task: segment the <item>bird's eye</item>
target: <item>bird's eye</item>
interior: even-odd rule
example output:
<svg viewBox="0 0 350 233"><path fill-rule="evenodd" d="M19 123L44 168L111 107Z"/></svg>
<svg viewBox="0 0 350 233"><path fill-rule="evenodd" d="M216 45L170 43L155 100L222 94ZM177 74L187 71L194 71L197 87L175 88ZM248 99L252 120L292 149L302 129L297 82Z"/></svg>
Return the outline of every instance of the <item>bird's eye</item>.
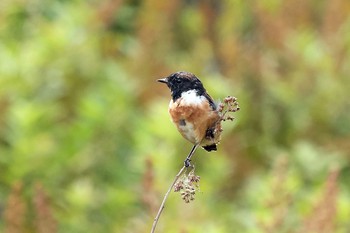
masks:
<svg viewBox="0 0 350 233"><path fill-rule="evenodd" d="M178 84L182 83L182 79L176 79L176 81Z"/></svg>

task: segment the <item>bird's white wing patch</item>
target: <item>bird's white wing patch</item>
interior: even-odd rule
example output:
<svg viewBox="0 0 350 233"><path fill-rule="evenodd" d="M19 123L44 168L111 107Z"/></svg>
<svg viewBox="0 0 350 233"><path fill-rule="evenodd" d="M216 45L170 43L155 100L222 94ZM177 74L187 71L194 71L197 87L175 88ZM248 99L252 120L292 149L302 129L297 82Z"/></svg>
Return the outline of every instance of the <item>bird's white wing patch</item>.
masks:
<svg viewBox="0 0 350 233"><path fill-rule="evenodd" d="M198 96L196 92L196 90L190 90L186 92L183 92L181 96L182 100L181 104L184 105L197 105L201 104L206 100L204 96Z"/></svg>

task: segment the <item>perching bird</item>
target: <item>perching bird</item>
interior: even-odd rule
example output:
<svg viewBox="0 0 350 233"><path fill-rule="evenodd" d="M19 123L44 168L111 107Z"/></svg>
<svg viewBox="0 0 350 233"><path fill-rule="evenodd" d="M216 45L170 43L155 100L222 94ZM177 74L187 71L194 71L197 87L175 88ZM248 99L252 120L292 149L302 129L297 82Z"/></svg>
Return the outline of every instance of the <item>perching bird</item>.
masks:
<svg viewBox="0 0 350 233"><path fill-rule="evenodd" d="M202 146L207 151L217 151L217 144L220 140L221 130L221 119L217 105L209 95L200 80L193 74L188 72L181 71L172 74L165 78L159 79L157 81L167 84L167 85L171 91L172 98L169 105L169 112L173 122L183 137L194 144L193 148L184 163L186 167L190 166L190 159L193 153L198 146Z"/></svg>

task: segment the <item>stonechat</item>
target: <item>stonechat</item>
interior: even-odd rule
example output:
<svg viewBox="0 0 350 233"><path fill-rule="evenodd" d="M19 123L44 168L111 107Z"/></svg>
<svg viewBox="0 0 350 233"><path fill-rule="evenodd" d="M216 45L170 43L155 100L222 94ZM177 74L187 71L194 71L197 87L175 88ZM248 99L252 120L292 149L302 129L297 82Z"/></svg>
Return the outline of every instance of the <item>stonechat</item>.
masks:
<svg viewBox="0 0 350 233"><path fill-rule="evenodd" d="M190 166L190 158L198 146L202 146L208 152L217 150L217 145L220 140L221 130L221 117L218 110L218 106L209 95L200 80L194 75L194 74L187 72L181 71L172 74L165 78L156 80L167 85L171 92L171 98L169 106L169 112L172 120L183 137L194 144L194 145L190 153L187 157L184 163L186 167Z"/></svg>

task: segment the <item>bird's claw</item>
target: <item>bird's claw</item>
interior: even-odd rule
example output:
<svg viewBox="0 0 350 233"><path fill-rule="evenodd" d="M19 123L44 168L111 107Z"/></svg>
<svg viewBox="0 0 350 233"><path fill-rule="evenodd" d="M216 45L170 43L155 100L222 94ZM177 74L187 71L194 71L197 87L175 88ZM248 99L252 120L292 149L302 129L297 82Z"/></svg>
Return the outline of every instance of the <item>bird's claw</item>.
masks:
<svg viewBox="0 0 350 233"><path fill-rule="evenodd" d="M184 162L184 165L186 168L192 166L190 162L191 160L187 158Z"/></svg>

